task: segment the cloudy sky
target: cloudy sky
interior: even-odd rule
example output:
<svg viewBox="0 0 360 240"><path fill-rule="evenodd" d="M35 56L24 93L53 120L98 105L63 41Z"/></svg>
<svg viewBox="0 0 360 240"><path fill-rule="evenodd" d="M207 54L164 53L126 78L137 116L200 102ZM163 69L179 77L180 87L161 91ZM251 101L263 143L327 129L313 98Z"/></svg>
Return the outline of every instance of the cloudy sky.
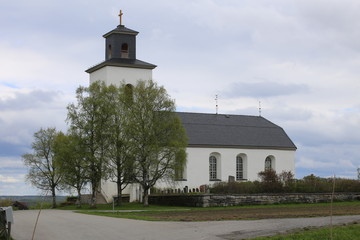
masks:
<svg viewBox="0 0 360 240"><path fill-rule="evenodd" d="M24 0L10 1L0 0L0 195L35 194L39 192L24 181L27 170L22 163L21 155L30 152L34 133L41 128L55 127L59 130L66 130L66 106L74 100L76 88L80 85L88 85L88 74L83 71L104 60L104 40L102 35L115 28L119 23L118 10L123 9L125 26L140 32L137 38L137 58L158 65L153 72L153 79L167 89L172 98L176 99L177 109L183 111L215 113L215 95L218 95L219 113L253 115L258 115L259 100L261 102L262 116L283 127L298 147L296 158L296 177L301 178L312 173L324 177L334 175L351 178L357 178L357 169L360 164L360 2L356 0L274 0L195 0L189 1L171 0L134 1L116 0L103 1L97 0Z"/></svg>

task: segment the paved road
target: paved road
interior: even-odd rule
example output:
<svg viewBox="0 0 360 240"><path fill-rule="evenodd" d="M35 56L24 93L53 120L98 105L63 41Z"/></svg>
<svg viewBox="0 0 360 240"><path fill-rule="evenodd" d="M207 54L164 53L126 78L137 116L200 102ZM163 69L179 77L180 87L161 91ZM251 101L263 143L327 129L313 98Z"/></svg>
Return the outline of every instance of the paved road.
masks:
<svg viewBox="0 0 360 240"><path fill-rule="evenodd" d="M259 236L270 235L296 228L301 228L309 226L319 226L328 225L330 221L329 217L313 218L281 219L257 220L225 221L203 222L154 222L96 216L75 213L71 211L57 210L43 210L41 213L34 239L39 240L70 240L74 239L79 240L117 240L121 239L126 240L181 240L190 239L223 240L244 239ZM32 236L34 226L38 212L38 210L29 210L27 211L18 211L14 212L14 219L15 223L12 227L12 236L17 240L30 240ZM333 222L337 224L356 221L360 221L360 215L355 216L346 216L334 217Z"/></svg>

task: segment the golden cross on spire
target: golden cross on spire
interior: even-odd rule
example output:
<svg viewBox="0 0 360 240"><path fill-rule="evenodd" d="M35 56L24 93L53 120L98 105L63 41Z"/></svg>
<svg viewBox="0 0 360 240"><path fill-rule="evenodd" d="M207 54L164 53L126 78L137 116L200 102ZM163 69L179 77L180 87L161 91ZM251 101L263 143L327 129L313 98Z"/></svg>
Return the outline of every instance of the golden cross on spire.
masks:
<svg viewBox="0 0 360 240"><path fill-rule="evenodd" d="M120 17L120 25L122 25L122 17L123 13L121 9L120 12L118 16Z"/></svg>

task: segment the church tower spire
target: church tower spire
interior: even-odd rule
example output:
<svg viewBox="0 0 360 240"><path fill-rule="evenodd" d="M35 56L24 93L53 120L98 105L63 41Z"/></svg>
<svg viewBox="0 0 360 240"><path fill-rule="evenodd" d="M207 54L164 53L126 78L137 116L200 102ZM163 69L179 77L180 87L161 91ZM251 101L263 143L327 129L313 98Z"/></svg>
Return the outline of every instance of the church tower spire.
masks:
<svg viewBox="0 0 360 240"><path fill-rule="evenodd" d="M134 85L139 80L152 80L152 70L157 66L150 63L139 60L136 57L136 36L140 33L124 26L122 19L123 13L120 9L119 18L120 16L120 24L114 29L102 36L105 38L105 61L102 62L86 70L86 72L90 74L90 83L97 81L105 81L107 85L113 84L117 85L122 81L128 84Z"/></svg>
<svg viewBox="0 0 360 240"><path fill-rule="evenodd" d="M120 25L117 26L117 28L103 35L106 40L106 44L105 59L108 60L113 58L132 59L136 59L136 37L138 32L131 29L125 27L122 23L122 19L123 13L121 9L119 15L120 19Z"/></svg>

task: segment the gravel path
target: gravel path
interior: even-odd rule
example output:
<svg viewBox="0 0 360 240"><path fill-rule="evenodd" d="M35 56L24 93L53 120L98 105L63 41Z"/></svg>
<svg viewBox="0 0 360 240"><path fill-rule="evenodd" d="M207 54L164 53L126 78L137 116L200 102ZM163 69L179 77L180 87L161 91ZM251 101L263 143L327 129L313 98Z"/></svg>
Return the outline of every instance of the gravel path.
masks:
<svg viewBox="0 0 360 240"><path fill-rule="evenodd" d="M267 235L271 235L293 229L311 226L320 226L329 225L330 221L329 217L285 219L249 220L231 221L193 222L154 222L87 215L61 210L42 210L37 227L34 240L69 240L73 239L80 240L117 240L121 239L128 240L182 240L189 239L224 240L243 239ZM26 211L14 211L14 218L15 223L12 227L12 236L17 240L30 240L32 236L34 226L38 212L38 210L30 210ZM333 224L349 223L355 221L360 221L360 215L354 216L338 216L333 218Z"/></svg>

